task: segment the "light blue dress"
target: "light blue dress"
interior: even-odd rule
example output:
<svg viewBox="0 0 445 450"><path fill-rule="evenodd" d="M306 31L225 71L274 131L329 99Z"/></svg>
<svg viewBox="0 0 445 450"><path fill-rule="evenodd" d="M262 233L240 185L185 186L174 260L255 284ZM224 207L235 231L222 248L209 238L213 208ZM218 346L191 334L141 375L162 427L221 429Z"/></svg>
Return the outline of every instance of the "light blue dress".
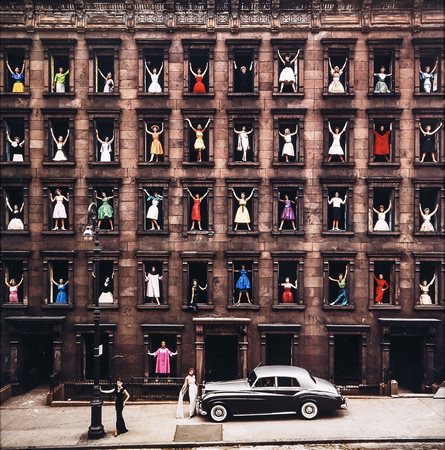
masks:
<svg viewBox="0 0 445 450"><path fill-rule="evenodd" d="M236 283L236 288L240 290L242 292L246 292L251 286L249 278L247 276L248 271L244 269L240 269L239 274L240 272L240 276L238 279Z"/></svg>
<svg viewBox="0 0 445 450"><path fill-rule="evenodd" d="M60 285L59 283L58 288L58 293L56 299L56 304L66 304L67 302L68 297L66 292L66 286L64 285Z"/></svg>

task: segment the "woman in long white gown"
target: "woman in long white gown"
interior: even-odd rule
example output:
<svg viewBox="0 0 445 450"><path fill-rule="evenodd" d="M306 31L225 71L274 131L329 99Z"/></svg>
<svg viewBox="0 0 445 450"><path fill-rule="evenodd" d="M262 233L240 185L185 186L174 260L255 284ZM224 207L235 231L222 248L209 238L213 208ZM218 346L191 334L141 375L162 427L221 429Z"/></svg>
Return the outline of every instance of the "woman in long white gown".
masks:
<svg viewBox="0 0 445 450"><path fill-rule="evenodd" d="M329 133L330 132L332 136L332 143L328 151L329 159L328 157L328 162L331 162L333 156L339 156L341 162L345 162L344 157L345 153L342 147L340 142L341 136L345 131L349 122L346 121L344 126L341 132L339 127L335 127L334 131L332 130L330 122L328 122Z"/></svg>
<svg viewBox="0 0 445 450"><path fill-rule="evenodd" d="M67 133L67 134L64 140L63 136L59 136L58 140L56 139L52 128L50 128L50 130L54 143L56 144L57 150L53 158L53 161L67 161L67 157L63 150L68 140L70 132L68 128Z"/></svg>
<svg viewBox="0 0 445 450"><path fill-rule="evenodd" d="M114 271L111 275L111 280L110 277L106 277L102 287L102 290L98 300L99 304L110 304L114 303L114 299L112 289L112 280L114 277Z"/></svg>
<svg viewBox="0 0 445 450"><path fill-rule="evenodd" d="M154 298L159 306L160 304L160 283L159 283L162 278L157 272L154 266L151 268L151 272L145 273L145 281L147 282L146 293L147 298Z"/></svg>
<svg viewBox="0 0 445 450"><path fill-rule="evenodd" d="M429 289L431 285L435 282L436 276L434 273L433 277L429 283L427 283L427 280L423 280L422 284L419 284L420 290L421 290L421 294L419 300L419 304L424 305L432 304L432 300L429 294Z"/></svg>
<svg viewBox="0 0 445 450"><path fill-rule="evenodd" d="M348 59L347 57L345 61L345 62L341 69L337 65L333 67L332 66L331 60L329 57L329 64L330 72L332 79L332 80L328 87L328 92L331 93L337 94L338 93L345 93L345 88L342 83L341 81L341 77L346 66Z"/></svg>
<svg viewBox="0 0 445 450"><path fill-rule="evenodd" d="M377 215L378 219L374 226L373 231L390 231L390 229L389 225L386 221L386 214L390 211L392 206L390 200L388 208L385 210L383 205L379 205L379 210L376 210L374 207L373 210Z"/></svg>
<svg viewBox="0 0 445 450"><path fill-rule="evenodd" d="M159 82L159 78L161 75L163 68L163 63L162 63L158 73L157 68L153 68L153 71L150 71L146 61L145 63L145 67L150 76L151 80L151 82L148 88L148 93L162 93L162 88Z"/></svg>
<svg viewBox="0 0 445 450"><path fill-rule="evenodd" d="M424 221L423 222L420 229L421 232L434 232L435 230L433 225L431 222L431 218L436 214L439 205L436 205L434 211L430 213L430 212L429 208L425 208L423 211L421 205L419 202L419 207L421 216Z"/></svg>
<svg viewBox="0 0 445 450"><path fill-rule="evenodd" d="M191 419L195 413L198 388L196 383L196 379L193 368L188 369L188 374L185 379L179 395L176 414L177 419L184 419L184 413L183 402L184 396L188 389L189 397L189 419Z"/></svg>
<svg viewBox="0 0 445 450"><path fill-rule="evenodd" d="M106 136L104 141L100 139L99 134L97 128L96 131L96 136L98 141L101 145L101 147L99 151L100 155L100 159L99 157L100 162L111 162L112 147L112 143L114 142L115 135L114 137L114 132L113 130L113 135L111 141L107 135L107 138Z"/></svg>
<svg viewBox="0 0 445 450"><path fill-rule="evenodd" d="M244 126L243 125L241 131L237 131L235 127L234 131L238 136L237 150L242 152L242 161L245 162L247 161L247 151L251 149L250 148L249 134L251 134L253 130L253 127L250 131L246 131L246 127Z"/></svg>

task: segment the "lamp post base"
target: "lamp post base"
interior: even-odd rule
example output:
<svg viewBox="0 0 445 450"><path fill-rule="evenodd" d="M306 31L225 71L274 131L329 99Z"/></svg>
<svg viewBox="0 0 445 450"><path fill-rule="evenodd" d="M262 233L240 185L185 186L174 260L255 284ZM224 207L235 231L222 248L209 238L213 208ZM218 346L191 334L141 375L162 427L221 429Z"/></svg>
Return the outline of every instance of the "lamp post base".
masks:
<svg viewBox="0 0 445 450"><path fill-rule="evenodd" d="M105 431L103 426L101 422L102 412L102 400L99 398L94 398L91 402L91 422L90 426L88 430L88 439L99 439L105 436Z"/></svg>

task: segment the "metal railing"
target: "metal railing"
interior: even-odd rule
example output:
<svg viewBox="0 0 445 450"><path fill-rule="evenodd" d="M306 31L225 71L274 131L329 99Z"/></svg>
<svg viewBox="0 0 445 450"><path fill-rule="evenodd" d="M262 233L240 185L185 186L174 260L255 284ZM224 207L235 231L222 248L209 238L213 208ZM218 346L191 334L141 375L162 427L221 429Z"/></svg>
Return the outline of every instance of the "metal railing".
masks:
<svg viewBox="0 0 445 450"><path fill-rule="evenodd" d="M55 372L50 375L49 383L50 387L50 392L53 393L54 393L55 388L61 384L63 379L62 377L63 371L61 370Z"/></svg>

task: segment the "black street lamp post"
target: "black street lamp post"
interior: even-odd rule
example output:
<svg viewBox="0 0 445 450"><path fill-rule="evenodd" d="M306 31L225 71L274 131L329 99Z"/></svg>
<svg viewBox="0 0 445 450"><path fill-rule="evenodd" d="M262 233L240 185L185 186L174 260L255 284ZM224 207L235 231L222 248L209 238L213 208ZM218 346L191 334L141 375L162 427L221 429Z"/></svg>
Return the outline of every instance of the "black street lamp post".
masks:
<svg viewBox="0 0 445 450"><path fill-rule="evenodd" d="M102 404L100 387L99 383L100 375L100 358L101 354L100 335L100 311L98 297L99 265L101 249L99 239L99 230L97 227L97 204L91 203L88 209L88 220L89 224L83 233L84 239L90 241L95 238L93 253L94 273L93 281L94 287L94 351L93 366L94 376L93 395L91 403L91 422L88 431L88 439L100 439L106 434L102 422Z"/></svg>

